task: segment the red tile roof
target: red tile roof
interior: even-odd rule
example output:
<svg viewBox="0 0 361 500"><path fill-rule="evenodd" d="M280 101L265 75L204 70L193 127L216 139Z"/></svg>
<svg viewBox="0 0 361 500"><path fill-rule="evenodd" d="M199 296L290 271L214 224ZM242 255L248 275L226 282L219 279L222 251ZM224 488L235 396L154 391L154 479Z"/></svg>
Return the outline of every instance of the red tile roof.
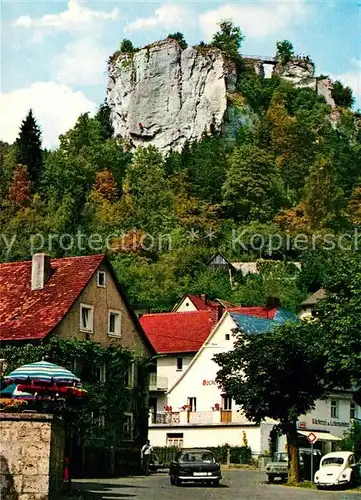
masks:
<svg viewBox="0 0 361 500"><path fill-rule="evenodd" d="M63 318L91 278L98 267L104 259L104 255L94 255L90 256L58 259L51 259L51 267L55 270L43 289L31 291L31 261L0 264L0 340L30 340L41 339L48 335Z"/></svg>
<svg viewBox="0 0 361 500"><path fill-rule="evenodd" d="M218 308L220 304L218 302L210 300L211 299L206 299L200 295L187 295L197 309L198 310L208 310L216 308Z"/></svg>
<svg viewBox="0 0 361 500"><path fill-rule="evenodd" d="M270 319L274 319L274 317L277 311L277 308L273 308L271 309L261 306L249 306L251 307L244 306L241 306L237 307L233 307L226 309L230 312L247 315L254 316L261 318Z"/></svg>
<svg viewBox="0 0 361 500"><path fill-rule="evenodd" d="M216 318L211 311L188 311L182 312L151 314L145 314L140 318L140 322L146 335L158 354L173 353L197 352L201 347L211 332L216 323Z"/></svg>

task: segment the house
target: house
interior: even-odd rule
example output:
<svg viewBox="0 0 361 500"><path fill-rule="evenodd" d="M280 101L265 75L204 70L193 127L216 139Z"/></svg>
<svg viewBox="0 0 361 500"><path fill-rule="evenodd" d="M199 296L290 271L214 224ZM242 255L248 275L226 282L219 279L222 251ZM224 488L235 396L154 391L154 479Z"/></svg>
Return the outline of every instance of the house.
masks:
<svg viewBox="0 0 361 500"><path fill-rule="evenodd" d="M99 344L103 347L120 346L133 352L142 357L148 358L154 354L154 350L132 310L108 260L104 255L52 259L46 254L35 254L31 261L0 264L0 338L2 345L40 344L54 336L65 339L90 340ZM136 429L136 422L141 420L141 415L133 413L135 406L131 401L127 413L127 427L129 434L127 441L132 441L135 434L143 441L146 434L146 429ZM130 387L135 386L137 367L134 363L128 381ZM99 369L99 380L104 382L105 373ZM135 411L147 413L147 405Z"/></svg>
<svg viewBox="0 0 361 500"><path fill-rule="evenodd" d="M185 294L175 306L173 307L172 312L183 312L207 310L212 311L219 311L223 314L223 310L229 307L233 307L236 305L218 298L211 300L207 294Z"/></svg>
<svg viewBox="0 0 361 500"><path fill-rule="evenodd" d="M299 313L299 317L302 319L309 319L313 317L314 315L315 307L319 300L320 300L326 297L326 293L324 289L322 287L304 301L301 304L300 310Z"/></svg>
<svg viewBox="0 0 361 500"><path fill-rule="evenodd" d="M172 333L174 326L167 331L167 345L162 346L162 351L166 358L171 361L174 376L168 378L168 385L162 388L161 397L158 404L153 406L153 411L149 423L149 436L154 446L193 446L200 447L229 445L234 446L241 446L245 435L254 455L259 455L269 449L269 441L272 435L275 449L284 449L283 438L276 440L273 430L277 422L269 419L257 425L247 419L237 404L216 384L216 378L219 367L213 360L215 354L232 350L235 340L234 331L240 330L248 334L261 334L287 321L297 321L297 316L279 308L251 307L227 308L217 323L213 325L207 337L205 329L200 336L192 327L192 316L201 312L175 313L183 316L188 315L187 324L177 329L177 338L188 339L193 350L188 352L187 362L182 366L182 370L176 371L178 352L172 355L173 341ZM324 443L325 447L338 440L344 430L350 426L352 410L355 417L359 410L345 393L334 394L329 400L317 402L315 410L299 420L300 440L305 439L304 433L310 430L316 431L320 443ZM142 323L146 334L156 348L156 332L159 331L159 337L163 337L162 330L156 326L164 321L159 314L153 320L152 329L147 322ZM156 374L161 373L160 364ZM195 352L196 343L200 348ZM337 410L330 410L337 406Z"/></svg>
<svg viewBox="0 0 361 500"><path fill-rule="evenodd" d="M149 407L152 413L151 420L155 422L157 415L161 414L167 404L166 392L170 389L182 375L211 332L218 320L218 311L202 310L195 310L187 312L178 312L151 314L142 315L140 322L157 355L153 371L150 376L149 399Z"/></svg>
<svg viewBox="0 0 361 500"><path fill-rule="evenodd" d="M275 264L284 263L284 261L259 259L255 261L230 261L224 257L221 253L216 253L211 257L207 263L209 267L223 271L229 274L232 284L232 279L237 272L240 272L242 275L244 277L250 274L259 274L263 264L267 264L271 263ZM301 270L301 262L288 262L288 264L292 264L299 270Z"/></svg>

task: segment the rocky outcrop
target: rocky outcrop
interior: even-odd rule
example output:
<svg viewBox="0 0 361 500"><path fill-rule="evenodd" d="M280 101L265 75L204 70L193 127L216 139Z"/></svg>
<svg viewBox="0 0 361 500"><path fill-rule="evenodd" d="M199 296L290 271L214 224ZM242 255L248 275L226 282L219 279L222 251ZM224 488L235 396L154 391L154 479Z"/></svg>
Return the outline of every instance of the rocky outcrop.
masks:
<svg viewBox="0 0 361 500"><path fill-rule="evenodd" d="M308 61L304 59L294 59L285 64L278 63L274 68L274 73L278 75L283 79L292 83L298 88L302 88L306 87L311 89L316 90L315 66L312 61Z"/></svg>
<svg viewBox="0 0 361 500"><path fill-rule="evenodd" d="M200 140L204 135L221 131L227 111L227 94L235 92L236 76L235 65L230 61L217 49L196 48L192 47L182 50L175 40L167 39L144 48L133 54L120 54L110 66L107 93L107 102L111 110L111 118L116 134L129 141L133 147L151 144L164 151L180 150L186 141Z"/></svg>
<svg viewBox="0 0 361 500"><path fill-rule="evenodd" d="M318 80L317 83L317 91L318 95L323 96L325 99L327 104L329 104L333 109L336 108L336 104L333 97L332 93L333 89L333 82L328 78L324 78L326 79Z"/></svg>

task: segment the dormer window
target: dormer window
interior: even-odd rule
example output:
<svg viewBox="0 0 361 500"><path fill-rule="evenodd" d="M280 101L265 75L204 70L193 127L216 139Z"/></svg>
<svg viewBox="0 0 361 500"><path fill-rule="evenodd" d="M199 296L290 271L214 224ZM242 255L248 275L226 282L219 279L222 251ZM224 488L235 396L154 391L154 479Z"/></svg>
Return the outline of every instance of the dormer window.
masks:
<svg viewBox="0 0 361 500"><path fill-rule="evenodd" d="M106 288L106 271L98 271L97 274L97 286L102 288Z"/></svg>
<svg viewBox="0 0 361 500"><path fill-rule="evenodd" d="M89 332L93 333L93 313L94 307L83 304L81 304L80 307L80 330L82 331Z"/></svg>

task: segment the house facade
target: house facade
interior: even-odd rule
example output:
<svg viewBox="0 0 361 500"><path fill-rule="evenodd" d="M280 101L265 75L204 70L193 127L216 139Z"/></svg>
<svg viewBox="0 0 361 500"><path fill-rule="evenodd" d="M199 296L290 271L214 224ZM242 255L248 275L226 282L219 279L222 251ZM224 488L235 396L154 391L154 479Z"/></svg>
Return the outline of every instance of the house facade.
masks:
<svg viewBox="0 0 361 500"><path fill-rule="evenodd" d="M215 354L233 349L235 339L233 332L238 329L248 333L261 333L276 325L289 320L295 320L295 316L281 309L268 309L261 307L240 307L226 309L219 321L215 324L197 352L192 354L192 358L181 372L173 372L173 376L162 390L160 404L153 408L149 422L149 436L153 446L167 446L200 447L229 445L234 446L241 446L245 436L255 457L269 450L271 438L273 450L284 450L285 440L283 436L277 437L273 430L277 422L269 419L259 425L249 421L235 402L217 385L216 378L219 367L213 359ZM311 430L317 432L318 444L324 451L328 451L350 427L352 420L360 414L360 409L353 402L350 394L342 392L331 394L326 401L317 401L315 410L300 418L298 423L300 444L307 446L306 436ZM175 355L170 364L175 371L176 361ZM146 321L143 326L147 336L149 331ZM171 354L167 354L168 360L172 359ZM158 374L163 370L160 364Z"/></svg>
<svg viewBox="0 0 361 500"><path fill-rule="evenodd" d="M325 290L321 288L321 289L318 290L304 301L301 304L299 312L299 316L301 319L308 320L313 318L314 316L315 309L316 305L321 299L325 298L326 294Z"/></svg>
<svg viewBox="0 0 361 500"><path fill-rule="evenodd" d="M45 343L54 336L64 339L88 340L99 344L104 348L118 346L133 352L135 357L148 358L154 355L154 350L131 308L110 264L104 255L96 255L58 259L52 259L44 254L35 254L31 261L0 264L0 339L3 345L17 345ZM142 408L130 400L126 413L127 442L132 442L136 436L139 441L144 441L147 433L146 425L136 429L136 422L147 422L148 396ZM135 389L138 382L136 361L130 371L127 383L130 389ZM86 360L74 359L74 370L81 378ZM105 367L98 367L99 381L104 382L106 378Z"/></svg>

